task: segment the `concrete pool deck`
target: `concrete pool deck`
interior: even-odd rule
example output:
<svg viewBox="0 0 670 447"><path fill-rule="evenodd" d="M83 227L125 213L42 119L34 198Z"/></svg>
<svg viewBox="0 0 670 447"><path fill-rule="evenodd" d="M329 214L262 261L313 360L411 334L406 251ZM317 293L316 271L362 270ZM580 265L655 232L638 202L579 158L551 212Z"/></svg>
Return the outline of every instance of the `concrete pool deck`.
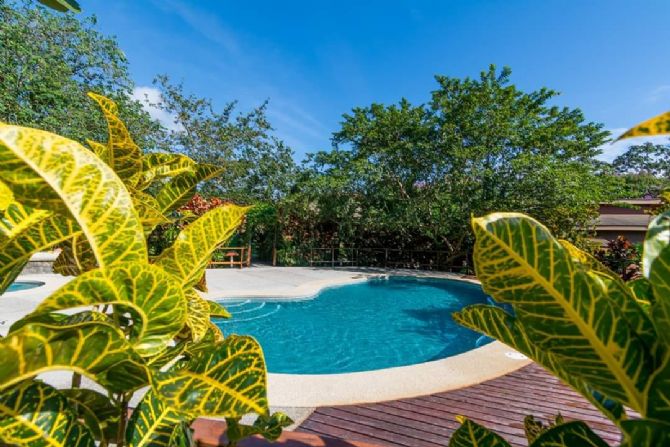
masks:
<svg viewBox="0 0 670 447"><path fill-rule="evenodd" d="M528 359L519 356L510 348L497 341L479 348L441 360L414 365L353 373L316 375L268 374L268 396L272 407L286 411L298 422L307 417L315 407L378 402L431 394L464 388L507 374L531 363ZM254 299L291 299L312 297L326 287L355 283L382 274L442 278L477 282L472 279L449 273L406 270L391 270L351 268L265 267L261 266L242 269L211 269L207 271L208 299L223 300L242 297ZM52 274L21 275L18 280L43 281L45 285L35 289L5 293L0 299L0 334L5 335L10 325L31 311L49 294L72 279ZM69 372L50 376L48 380L56 386L69 384Z"/></svg>

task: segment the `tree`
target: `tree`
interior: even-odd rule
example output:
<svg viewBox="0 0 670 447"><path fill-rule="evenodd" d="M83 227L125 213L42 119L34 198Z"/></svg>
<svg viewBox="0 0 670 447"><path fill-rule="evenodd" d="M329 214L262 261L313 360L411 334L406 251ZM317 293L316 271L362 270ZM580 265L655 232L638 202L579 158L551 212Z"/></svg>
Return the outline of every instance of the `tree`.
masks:
<svg viewBox="0 0 670 447"><path fill-rule="evenodd" d="M643 144L631 146L622 154L615 158L612 164L614 169L619 174L623 174L650 175L655 177L670 178L670 146L647 142Z"/></svg>
<svg viewBox="0 0 670 447"><path fill-rule="evenodd" d="M233 101L226 104L221 111L216 111L211 100L186 93L182 84L173 83L165 75L156 77L155 83L161 92L162 101L155 105L174 117L175 125L160 144L165 148L178 150L201 162L211 163L225 169L224 174L206 183L203 193L221 196L231 200L248 203L255 201L275 202L286 194L290 187L296 167L292 157L292 150L272 134L273 129L266 116L267 102L248 112L235 114L237 103Z"/></svg>
<svg viewBox="0 0 670 447"><path fill-rule="evenodd" d="M519 90L510 81L511 72L507 67L499 72L492 66L477 79L436 76L438 87L428 104L416 106L404 99L394 105L375 104L357 108L345 115L340 130L333 135L334 151L314 154L309 161L309 174L299 188L304 203L317 210L323 231L330 227L330 239L338 243L420 248L448 249L454 259L465 255L473 242L467 223L470 214L482 214L495 210L523 211L539 219L562 237L577 238L588 228L603 191L598 175L597 148L609 136L600 124L586 122L580 110L547 105L558 93L545 88L528 93Z"/></svg>
<svg viewBox="0 0 670 447"><path fill-rule="evenodd" d="M53 13L28 1L19 3L12 0L0 0L0 57L3 62L0 66L0 121L39 128L60 134L83 143L88 139L100 140L104 138L106 130L101 114L86 96L87 91L93 91L109 97L119 103L122 116L141 147L153 147L160 136L159 127L142 108L141 104L130 99L134 85L129 75L127 60L114 38L104 36L95 30L96 21L94 17L78 19L71 14Z"/></svg>

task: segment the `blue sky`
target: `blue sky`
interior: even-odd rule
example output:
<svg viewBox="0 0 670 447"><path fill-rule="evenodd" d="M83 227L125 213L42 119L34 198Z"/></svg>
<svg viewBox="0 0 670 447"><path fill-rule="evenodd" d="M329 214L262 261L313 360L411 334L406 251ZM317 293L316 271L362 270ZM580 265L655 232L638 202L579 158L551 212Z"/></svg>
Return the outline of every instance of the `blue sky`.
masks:
<svg viewBox="0 0 670 447"><path fill-rule="evenodd" d="M278 135L294 148L298 161L307 152L330 148L330 134L337 129L343 112L375 102L390 103L405 97L415 103L425 103L435 86L433 75L476 76L491 63L512 67L514 83L527 90L546 86L562 92L556 104L582 108L588 120L605 123L606 128L617 132L670 108L670 0L443 0L439 1L403 0L275 1L181 0L81 0L86 14L97 14L101 31L117 36L130 61L131 72L142 93L152 93L151 82L155 74L166 74L185 83L186 90L211 98L220 106L235 98L243 110L270 99L269 115ZM605 146L605 160L614 156L623 146Z"/></svg>

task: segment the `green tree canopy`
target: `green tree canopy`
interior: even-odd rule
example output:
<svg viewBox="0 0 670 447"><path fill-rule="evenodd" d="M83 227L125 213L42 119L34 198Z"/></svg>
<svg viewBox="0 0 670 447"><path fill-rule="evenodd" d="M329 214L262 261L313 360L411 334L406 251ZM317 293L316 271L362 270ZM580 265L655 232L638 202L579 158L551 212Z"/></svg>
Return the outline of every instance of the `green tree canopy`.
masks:
<svg viewBox="0 0 670 447"><path fill-rule="evenodd" d="M561 108L550 105L557 93L546 88L526 93L511 84L509 68L498 71L492 66L477 79L436 76L438 85L428 104L415 106L405 99L394 105L375 104L357 108L344 116L341 129L333 135L334 151L312 154L296 202L302 206L294 213L297 220L301 214L316 228L314 235L335 243L449 249L455 257L463 255L470 246L471 238L467 223L470 216L505 210L523 211L539 219L562 237L575 237L589 226L602 193L601 181L598 176L599 164L594 158L609 134L598 124L587 122L579 109Z"/></svg>
<svg viewBox="0 0 670 447"><path fill-rule="evenodd" d="M122 117L142 147L152 147L159 133L159 127L131 96L134 85L129 75L127 59L114 38L104 36L95 29L96 17L83 18L55 12L27 1L0 0L0 57L3 62L0 66L0 121L45 129L82 142L88 139L101 140L106 134L106 127L99 111L86 95L89 90L106 95L119 103Z"/></svg>
<svg viewBox="0 0 670 447"><path fill-rule="evenodd" d="M199 161L213 164L226 169L221 176L207 182L203 191L208 194L222 196L239 202L276 201L287 193L292 183L296 167L292 157L292 150L273 134L273 129L266 115L267 102L248 112L236 113L237 101L228 102L220 111L216 110L211 100L186 93L182 84L173 82L165 75L156 77L155 83L161 92L162 102L155 105L175 118L175 124L167 133L161 145L168 149L176 149Z"/></svg>

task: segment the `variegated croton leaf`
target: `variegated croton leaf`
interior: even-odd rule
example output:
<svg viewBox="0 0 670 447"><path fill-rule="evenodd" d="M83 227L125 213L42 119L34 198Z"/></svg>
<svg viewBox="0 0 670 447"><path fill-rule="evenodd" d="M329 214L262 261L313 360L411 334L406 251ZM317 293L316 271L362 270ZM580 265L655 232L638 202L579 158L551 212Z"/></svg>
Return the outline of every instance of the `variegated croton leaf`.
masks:
<svg viewBox="0 0 670 447"><path fill-rule="evenodd" d="M252 337L230 335L221 342L205 344L187 361L176 365L168 371L157 373L154 377L154 387L160 399L168 406L176 408L192 417L203 416L211 416L237 418L249 413L268 414L268 405L266 391L266 369L262 349Z"/></svg>
<svg viewBox="0 0 670 447"><path fill-rule="evenodd" d="M88 427L79 422L76 414L71 411L68 400L56 389L46 384L39 382L26 381L16 387L0 392L0 442L29 447L95 447L94 438Z"/></svg>
<svg viewBox="0 0 670 447"><path fill-rule="evenodd" d="M646 387L655 363L651 349L644 334L638 334L627 318L629 310L622 303L633 308L638 305L628 289L617 290L622 296L615 298L609 295L613 288L603 276L595 274L582 263L574 261L569 251L554 238L544 226L524 215L512 213L497 213L473 220L473 228L477 239L474 254L476 272L486 292L493 296L496 301L511 304L519 321L532 344L556 357L566 372L575 376L603 395L639 411L647 408ZM642 313L642 308L634 310L636 314Z"/></svg>

